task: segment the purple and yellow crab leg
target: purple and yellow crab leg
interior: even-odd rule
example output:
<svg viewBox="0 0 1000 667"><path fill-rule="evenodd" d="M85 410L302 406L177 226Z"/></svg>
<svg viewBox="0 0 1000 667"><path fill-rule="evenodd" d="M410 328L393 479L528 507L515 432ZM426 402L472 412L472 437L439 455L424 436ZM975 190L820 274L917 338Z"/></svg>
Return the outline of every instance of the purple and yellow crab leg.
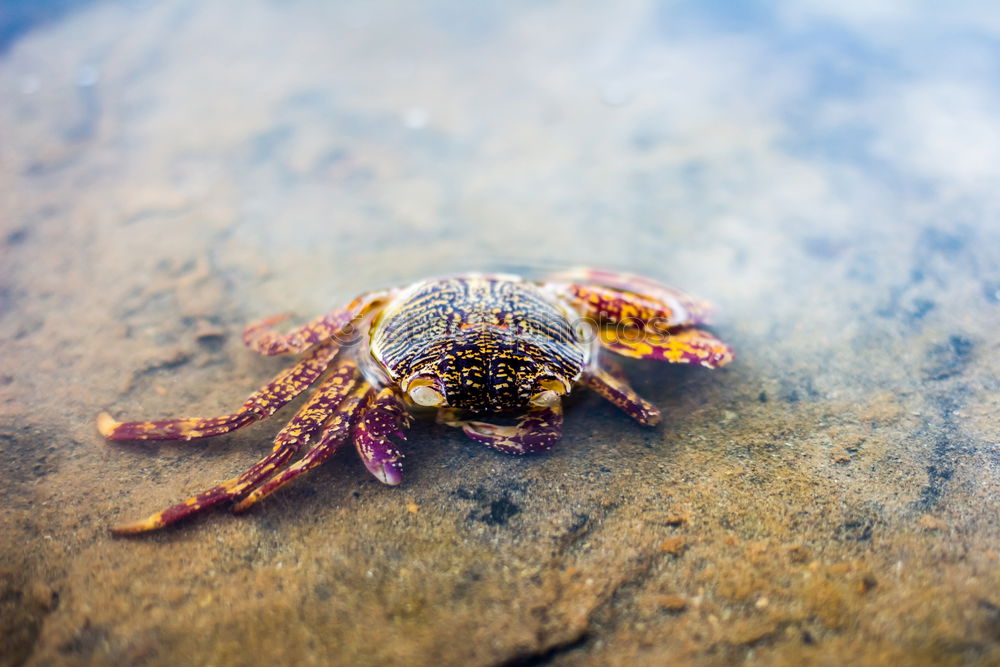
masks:
<svg viewBox="0 0 1000 667"><path fill-rule="evenodd" d="M603 367L599 367L587 372L582 379L583 384L593 390L641 424L648 426L656 425L661 420L661 413L656 407L638 395L630 385L618 366L608 358L602 361Z"/></svg>
<svg viewBox="0 0 1000 667"><path fill-rule="evenodd" d="M351 426L366 395L370 390L367 384L362 383L343 400L329 419L316 444L304 454L302 458L278 473L256 488L232 508L234 513L242 513L261 500L301 475L320 465L330 458L350 435Z"/></svg>
<svg viewBox="0 0 1000 667"><path fill-rule="evenodd" d="M382 482L392 487L402 482L402 467L401 460L404 456L389 438L407 439L403 429L410 425L411 417L398 391L392 387L385 387L376 393L370 392L353 428L353 439L360 458L370 473Z"/></svg>
<svg viewBox="0 0 1000 667"><path fill-rule="evenodd" d="M332 342L318 347L292 367L278 374L272 381L250 396L238 411L221 417L168 419L152 421L117 422L107 412L99 415L97 421L98 431L108 440L189 440L228 433L269 416L307 389L312 384L324 373L338 353L339 347Z"/></svg>
<svg viewBox="0 0 1000 667"><path fill-rule="evenodd" d="M324 426L328 418L346 398L358 380L358 372L354 363L344 363L337 368L318 388L296 415L277 435L271 452L243 473L143 520L119 525L111 529L115 535L129 535L158 529L219 504L241 497L270 476L300 450L309 439Z"/></svg>
<svg viewBox="0 0 1000 667"><path fill-rule="evenodd" d="M711 306L708 302L695 299L681 291L642 277L624 273L590 269L576 269L552 276L556 285L584 314L589 315L600 321L611 321L642 326L649 324L660 330L676 326L707 324L712 312Z"/></svg>
<svg viewBox="0 0 1000 667"><path fill-rule="evenodd" d="M505 453L519 455L544 452L552 448L562 435L563 414L561 402L557 402L550 406L534 406L524 415L518 419L518 423L513 426L500 426L478 421L453 420L447 409L441 411L439 421L448 425L460 428L473 440Z"/></svg>
<svg viewBox="0 0 1000 667"><path fill-rule="evenodd" d="M377 308L384 304L389 292L382 291L363 294L355 299L344 308L337 309L283 335L274 332L269 328L285 319L289 314L284 314L268 318L247 327L242 336L243 343L256 352L268 356L300 352L324 340L346 336L351 333L351 326Z"/></svg>
<svg viewBox="0 0 1000 667"><path fill-rule="evenodd" d="M660 333L634 328L624 328L607 325L598 330L599 342L604 348L621 355L634 358L651 359L672 363L696 364L710 368L717 368L730 362L733 358L732 349L713 335L705 331L693 328L683 328L672 332Z"/></svg>

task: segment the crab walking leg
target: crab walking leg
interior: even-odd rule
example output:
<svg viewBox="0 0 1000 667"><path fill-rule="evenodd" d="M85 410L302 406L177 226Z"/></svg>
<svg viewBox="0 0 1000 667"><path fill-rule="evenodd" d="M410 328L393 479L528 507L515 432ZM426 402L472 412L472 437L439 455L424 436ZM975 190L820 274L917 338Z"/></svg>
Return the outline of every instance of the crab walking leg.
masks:
<svg viewBox="0 0 1000 667"><path fill-rule="evenodd" d="M237 412L219 417L169 419L154 421L117 422L107 412L99 415L97 421L98 430L108 440L189 440L228 433L269 416L303 392L323 374L336 356L339 349L333 342L317 348L291 368L281 372L272 381L250 396Z"/></svg>
<svg viewBox="0 0 1000 667"><path fill-rule="evenodd" d="M604 363L608 368L596 368L583 376L584 384L615 405L642 425L651 426L656 425L661 420L661 413L657 408L637 394L617 367L609 365L609 361L605 359Z"/></svg>
<svg viewBox="0 0 1000 667"><path fill-rule="evenodd" d="M327 423L316 445L306 452L301 459L278 473L256 488L247 496L233 507L233 512L240 513L247 511L250 507L301 475L320 465L330 458L350 435L350 429L356 415L369 388L366 384L362 384L343 400Z"/></svg>
<svg viewBox="0 0 1000 667"><path fill-rule="evenodd" d="M271 452L243 473L143 520L116 526L111 531L117 535L134 534L158 529L221 503L238 498L270 476L300 450L311 437L322 428L331 412L336 409L357 381L358 372L354 364L344 364L328 377L295 416L277 435Z"/></svg>
<svg viewBox="0 0 1000 667"><path fill-rule="evenodd" d="M717 368L730 362L733 358L733 353L730 347L708 332L692 328L686 328L667 333L658 333L632 328L622 330L611 326L605 326L599 330L599 341L604 348L621 355L636 358L651 359L673 363L697 364L710 368Z"/></svg>
<svg viewBox="0 0 1000 667"><path fill-rule="evenodd" d="M561 437L563 420L562 405L558 401L554 405L533 407L528 413L519 418L517 426L500 426L478 421L466 421L454 420L444 417L443 423L462 429L471 439L505 453L518 455L543 452L551 449Z"/></svg>
<svg viewBox="0 0 1000 667"><path fill-rule="evenodd" d="M370 473L382 482L393 487L402 482L402 465L400 460L404 457L389 438L393 436L401 440L407 439L403 429L410 425L411 417L397 390L391 387L382 388L377 394L370 393L353 427L353 438L359 456Z"/></svg>
<svg viewBox="0 0 1000 667"><path fill-rule="evenodd" d="M570 298L580 311L599 322L620 322L627 325L663 329L692 323L689 311L677 302L670 305L638 295L625 293L611 288L574 284L568 284L564 289L570 294Z"/></svg>
<svg viewBox="0 0 1000 667"><path fill-rule="evenodd" d="M712 308L708 302L696 299L681 291L649 279L627 273L590 269L575 269L552 276L552 280L569 282L568 289L570 298L592 315L605 317L614 321L626 321L630 318L646 320L640 311L650 311L651 317L662 328L671 326L707 324L711 316Z"/></svg>
<svg viewBox="0 0 1000 667"><path fill-rule="evenodd" d="M373 292L360 295L344 308L333 311L314 320L283 335L274 332L269 328L287 318L287 314L270 317L250 326L243 332L243 343L258 353L268 356L301 352L324 340L348 335L353 324L383 304L389 292Z"/></svg>

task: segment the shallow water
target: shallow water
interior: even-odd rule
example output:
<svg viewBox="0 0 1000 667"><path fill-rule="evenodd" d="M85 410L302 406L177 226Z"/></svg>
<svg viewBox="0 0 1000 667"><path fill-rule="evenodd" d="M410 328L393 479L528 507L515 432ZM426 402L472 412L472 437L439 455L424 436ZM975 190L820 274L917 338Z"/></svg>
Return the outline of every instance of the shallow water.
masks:
<svg viewBox="0 0 1000 667"><path fill-rule="evenodd" d="M1000 50L1000 12L981 4L887 3L479 3L273 3L99 2L42 21L6 43L0 56L0 460L7 475L0 494L0 664L254 664L267 661L326 664L628 664L819 663L986 664L1000 662L1000 421L1000 224ZM245 322L284 310L311 317L363 290L456 270L503 269L540 273L580 263L625 268L678 285L718 305L716 332L736 347L737 361L718 371L628 363L635 387L666 414L662 426L644 430L593 395L573 399L560 448L526 459L500 456L424 419L411 430L403 486L381 487L347 451L241 518L220 510L145 539L112 539L107 526L144 516L240 472L260 456L290 412L214 442L153 445L106 444L93 427L99 411L129 418L226 413L285 364L249 354L238 341Z"/></svg>

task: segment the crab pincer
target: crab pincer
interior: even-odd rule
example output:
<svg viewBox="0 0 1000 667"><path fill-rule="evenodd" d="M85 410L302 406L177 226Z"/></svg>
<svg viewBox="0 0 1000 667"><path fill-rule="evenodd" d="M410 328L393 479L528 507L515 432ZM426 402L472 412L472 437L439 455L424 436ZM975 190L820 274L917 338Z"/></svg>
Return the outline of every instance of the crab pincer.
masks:
<svg viewBox="0 0 1000 667"><path fill-rule="evenodd" d="M387 386L372 397L355 424L353 432L354 441L358 454L368 471L380 481L390 486L394 486L402 483L402 463L403 453L394 445L392 438L406 440L404 429L409 425L411 418L397 390Z"/></svg>

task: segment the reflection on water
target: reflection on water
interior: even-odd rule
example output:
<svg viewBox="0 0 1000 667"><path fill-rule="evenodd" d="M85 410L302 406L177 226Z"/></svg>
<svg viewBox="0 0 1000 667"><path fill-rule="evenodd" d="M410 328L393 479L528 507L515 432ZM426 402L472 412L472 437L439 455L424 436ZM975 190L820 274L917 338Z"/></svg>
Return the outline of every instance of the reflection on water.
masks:
<svg viewBox="0 0 1000 667"><path fill-rule="evenodd" d="M28 2L21 0L0 0L0 56L4 53L16 40L30 31L60 18L71 10L88 4L89 0L32 0Z"/></svg>

